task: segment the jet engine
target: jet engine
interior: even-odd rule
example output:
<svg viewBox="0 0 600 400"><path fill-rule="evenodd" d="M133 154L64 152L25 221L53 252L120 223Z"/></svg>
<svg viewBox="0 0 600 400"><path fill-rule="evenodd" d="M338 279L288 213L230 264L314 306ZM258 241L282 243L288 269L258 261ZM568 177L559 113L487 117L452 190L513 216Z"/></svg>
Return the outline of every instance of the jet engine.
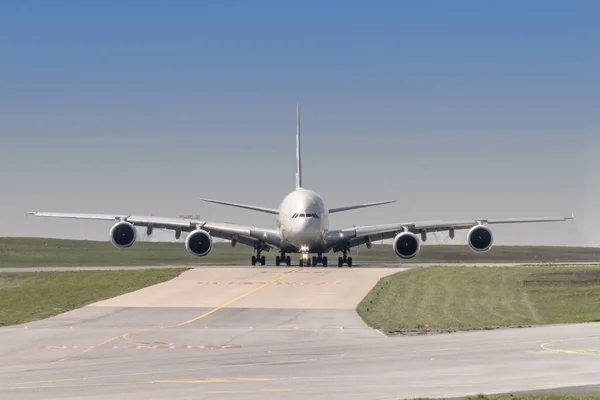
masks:
<svg viewBox="0 0 600 400"><path fill-rule="evenodd" d="M212 238L209 233L200 229L192 231L186 238L185 243L186 248L191 255L198 256L205 256L211 251L212 247Z"/></svg>
<svg viewBox="0 0 600 400"><path fill-rule="evenodd" d="M485 252L489 250L492 246L493 240L493 236L491 231L488 227L481 225L477 225L470 229L467 235L467 241L472 250L478 252Z"/></svg>
<svg viewBox="0 0 600 400"><path fill-rule="evenodd" d="M397 256L406 259L413 258L419 253L420 249L420 243L419 239L416 235L411 232L406 231L399 234L394 238L393 245L394 250Z"/></svg>
<svg viewBox="0 0 600 400"><path fill-rule="evenodd" d="M109 233L111 241L116 247L121 248L128 248L132 246L135 242L137 238L137 232L135 227L130 223L126 221L121 221L112 226Z"/></svg>

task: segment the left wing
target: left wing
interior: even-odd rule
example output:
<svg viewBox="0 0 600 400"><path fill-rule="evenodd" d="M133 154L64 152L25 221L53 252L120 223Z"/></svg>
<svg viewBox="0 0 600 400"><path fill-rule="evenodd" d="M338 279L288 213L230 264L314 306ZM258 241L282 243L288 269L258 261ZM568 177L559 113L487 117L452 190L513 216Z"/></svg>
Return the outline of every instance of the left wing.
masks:
<svg viewBox="0 0 600 400"><path fill-rule="evenodd" d="M207 232L213 237L236 241L249 246L254 246L259 242L274 248L278 248L281 243L281 238L277 231L273 230L225 223L204 221L195 219L173 218L165 217L105 214L67 213L45 212L27 212L27 214L42 217L67 218L76 219L114 221L115 223L122 222L128 222L134 226L147 227L149 233L153 228L174 230L177 236L182 232L190 232L197 229L201 229Z"/></svg>
<svg viewBox="0 0 600 400"><path fill-rule="evenodd" d="M328 211L330 214L351 210L376 206L394 203L397 200L389 200L387 201L383 201L368 203L353 205L341 207L334 208L330 208Z"/></svg>
<svg viewBox="0 0 600 400"><path fill-rule="evenodd" d="M485 219L481 219L446 221L439 220L431 221L421 221L365 226L361 226L328 232L328 244L334 247L334 251L338 248L345 246L348 248L357 246L363 244L369 244L373 241L393 238L403 232L410 232L414 234L421 234L422 240L424 241L428 232L448 231L453 239L455 230L459 230L470 229L476 226L484 225L526 223L557 222L562 222L574 219L573 213L570 217L551 217L529 218Z"/></svg>

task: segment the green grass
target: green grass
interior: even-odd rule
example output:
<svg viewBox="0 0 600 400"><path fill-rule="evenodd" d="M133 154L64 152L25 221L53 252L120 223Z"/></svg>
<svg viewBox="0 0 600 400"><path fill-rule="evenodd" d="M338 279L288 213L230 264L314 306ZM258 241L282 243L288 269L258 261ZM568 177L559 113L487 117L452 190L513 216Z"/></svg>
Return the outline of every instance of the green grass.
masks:
<svg viewBox="0 0 600 400"><path fill-rule="evenodd" d="M187 252L183 243L164 243L138 242L128 249L118 249L109 242L65 240L37 238L0 238L0 267L57 266L113 266L136 265L216 265L221 264L248 265L253 252L252 248L238 244L234 249L227 243L216 243L210 254L204 257L193 257ZM594 262L600 262L600 248L505 246L495 246L488 253L479 254L472 251L465 245L424 245L420 254L412 260L401 260L394 253L391 245L373 245L370 250L363 246L351 250L354 265L369 263L429 262ZM264 252L269 264L274 262L276 252ZM336 265L337 254L329 253L330 265Z"/></svg>
<svg viewBox="0 0 600 400"><path fill-rule="evenodd" d="M15 325L45 318L77 308L98 301L116 296L171 279L182 273L186 269L161 269L157 270L92 271L17 273L0 273L0 326Z"/></svg>
<svg viewBox="0 0 600 400"><path fill-rule="evenodd" d="M383 278L372 290L359 305L357 310L367 324L386 333L396 333L416 331L449 331L537 325L557 323L574 323L600 321L600 267L549 267L545 266L519 267L439 267L412 269Z"/></svg>

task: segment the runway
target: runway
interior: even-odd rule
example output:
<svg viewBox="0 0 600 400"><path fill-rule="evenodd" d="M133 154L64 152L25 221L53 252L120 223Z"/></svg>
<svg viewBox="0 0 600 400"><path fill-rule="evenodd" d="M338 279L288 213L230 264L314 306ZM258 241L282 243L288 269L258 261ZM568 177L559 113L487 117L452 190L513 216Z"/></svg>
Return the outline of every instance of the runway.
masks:
<svg viewBox="0 0 600 400"><path fill-rule="evenodd" d="M353 309L380 277L403 270L399 268L199 268L187 271L176 279L34 323L0 329L0 398L21 399L192 399L209 398L238 399L292 398L397 399L421 396L450 397L579 386L578 391L600 392L597 385L600 374L600 323L432 335L388 337L367 327Z"/></svg>

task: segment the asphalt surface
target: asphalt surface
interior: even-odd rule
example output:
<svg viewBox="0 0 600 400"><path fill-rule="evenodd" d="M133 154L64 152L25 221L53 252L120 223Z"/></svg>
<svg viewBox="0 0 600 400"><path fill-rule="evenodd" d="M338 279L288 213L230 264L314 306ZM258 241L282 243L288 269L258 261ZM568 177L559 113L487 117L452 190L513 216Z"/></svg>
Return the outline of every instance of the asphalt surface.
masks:
<svg viewBox="0 0 600 400"><path fill-rule="evenodd" d="M200 268L185 272L177 279L38 322L0 329L0 399L202 399L206 398L243 399L293 398L396 399L421 396L438 397L458 397L481 393L527 392L551 389L564 392L568 387L575 393L600 393L600 324L565 325L433 335L388 337L365 326L354 310L357 303L380 277L398 271L391 268Z"/></svg>

